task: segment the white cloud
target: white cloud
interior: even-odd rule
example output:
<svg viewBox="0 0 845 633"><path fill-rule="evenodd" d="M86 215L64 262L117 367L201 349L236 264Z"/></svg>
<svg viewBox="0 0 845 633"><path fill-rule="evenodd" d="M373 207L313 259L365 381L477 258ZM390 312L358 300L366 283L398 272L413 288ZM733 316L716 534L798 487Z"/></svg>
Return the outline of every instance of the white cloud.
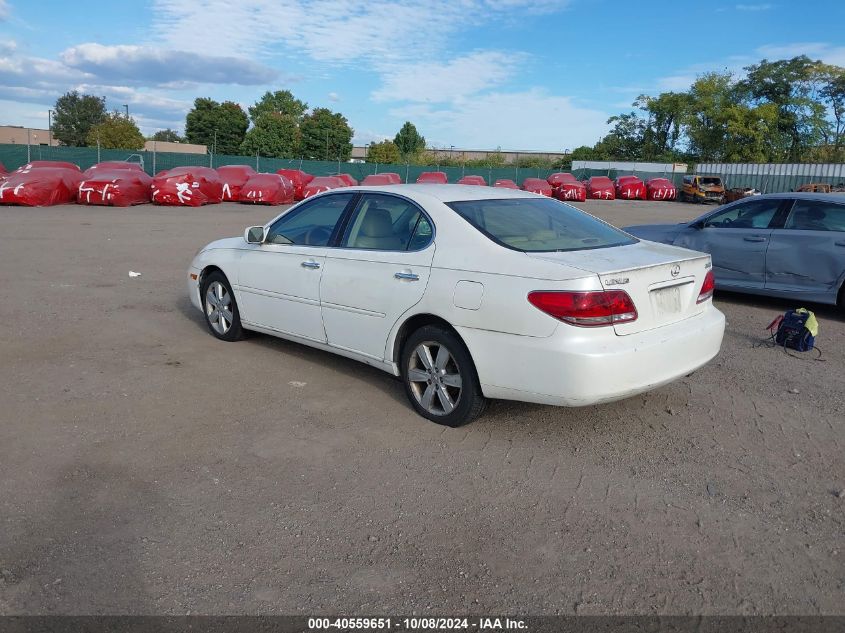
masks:
<svg viewBox="0 0 845 633"><path fill-rule="evenodd" d="M330 101L335 102L339 102L340 100L340 96L335 92L329 92L327 96Z"/></svg>
<svg viewBox="0 0 845 633"><path fill-rule="evenodd" d="M0 0L0 21L3 21L7 19L10 13L8 5L7 0Z"/></svg>
<svg viewBox="0 0 845 633"><path fill-rule="evenodd" d="M739 4L735 5L736 10L740 11L753 12L765 11L769 10L773 8L773 4L763 3L758 4Z"/></svg>
<svg viewBox="0 0 845 633"><path fill-rule="evenodd" d="M442 63L422 62L414 64L396 65L385 70L382 75L383 85L372 94L374 101L403 101L437 103L449 102L472 95L501 84L511 77L524 56L492 51L479 51Z"/></svg>
<svg viewBox="0 0 845 633"><path fill-rule="evenodd" d="M576 106L570 97L550 95L540 88L527 91L508 93L491 93L457 101L446 108L435 108L426 104L411 105L390 110L390 114L398 119L414 120L419 128L425 130L428 139L441 139L443 143L463 148L489 148L493 142L505 149L528 149L542 151L557 151L586 144L593 145L607 130L607 113Z"/></svg>
<svg viewBox="0 0 845 633"><path fill-rule="evenodd" d="M266 83L278 77L278 72L249 60L173 50L156 49L133 45L118 45L108 46L95 43L84 43L65 50L60 57L67 66L90 73L106 80L152 85L180 81L200 81L204 83L252 85Z"/></svg>
<svg viewBox="0 0 845 633"><path fill-rule="evenodd" d="M802 55L806 55L813 59L818 59L829 64L845 66L845 46L839 46L821 42L810 42L806 43L793 43L778 45L766 45L758 48L757 52L762 56L770 60L786 59Z"/></svg>

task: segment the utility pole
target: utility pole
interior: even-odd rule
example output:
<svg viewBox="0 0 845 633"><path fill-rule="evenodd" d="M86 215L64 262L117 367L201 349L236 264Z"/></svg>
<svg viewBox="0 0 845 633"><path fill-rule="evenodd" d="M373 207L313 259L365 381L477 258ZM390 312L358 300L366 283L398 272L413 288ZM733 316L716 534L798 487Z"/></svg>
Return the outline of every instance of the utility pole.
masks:
<svg viewBox="0 0 845 633"><path fill-rule="evenodd" d="M214 160L214 156L216 152L217 129L215 129L213 133L213 140L212 151L210 157L210 167L213 168Z"/></svg>
<svg viewBox="0 0 845 633"><path fill-rule="evenodd" d="M48 146L52 146L52 116L53 112L50 108L48 111Z"/></svg>
<svg viewBox="0 0 845 633"><path fill-rule="evenodd" d="M31 162L31 146L30 148L31 143L30 136L31 131L28 127L27 130L27 163Z"/></svg>
<svg viewBox="0 0 845 633"><path fill-rule="evenodd" d="M326 156L325 160L328 161L329 159L329 132L327 128L326 133Z"/></svg>
<svg viewBox="0 0 845 633"><path fill-rule="evenodd" d="M124 104L124 106L126 113L126 118L129 119L129 106L128 104Z"/></svg>

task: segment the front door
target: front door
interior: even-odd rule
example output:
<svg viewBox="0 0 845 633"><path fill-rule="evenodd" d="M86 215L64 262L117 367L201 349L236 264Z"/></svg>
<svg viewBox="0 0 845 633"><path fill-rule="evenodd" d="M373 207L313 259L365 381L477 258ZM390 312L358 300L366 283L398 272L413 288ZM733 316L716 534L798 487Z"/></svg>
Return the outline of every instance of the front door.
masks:
<svg viewBox="0 0 845 633"><path fill-rule="evenodd" d="M750 288L762 289L765 284L766 255L772 230L770 226L784 202L782 199L764 198L731 205L706 217L698 230L685 233L676 241L676 245L711 253L717 285L725 287Z"/></svg>
<svg viewBox="0 0 845 633"><path fill-rule="evenodd" d="M320 311L320 282L324 267L328 248L347 206L354 198L354 193L339 193L322 196L300 205L278 219L269 227L265 242L243 251L239 263L237 288L242 319L256 325L319 342L326 342Z"/></svg>
<svg viewBox="0 0 845 633"><path fill-rule="evenodd" d="M388 194L363 194L347 224L339 248L333 249L327 254L320 290L323 321L329 344L380 360L386 358L386 344L390 330L402 314L421 300L428 281L434 250L432 224L426 215L412 202L402 197Z"/></svg>

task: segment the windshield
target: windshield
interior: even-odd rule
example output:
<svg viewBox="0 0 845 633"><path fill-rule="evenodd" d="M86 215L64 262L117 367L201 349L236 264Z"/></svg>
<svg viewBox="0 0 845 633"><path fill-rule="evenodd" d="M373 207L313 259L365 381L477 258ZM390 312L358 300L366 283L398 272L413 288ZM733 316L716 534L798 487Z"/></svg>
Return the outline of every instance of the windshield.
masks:
<svg viewBox="0 0 845 633"><path fill-rule="evenodd" d="M721 179L713 177L706 177L704 178L699 179L701 185L721 186Z"/></svg>
<svg viewBox="0 0 845 633"><path fill-rule="evenodd" d="M637 240L617 229L575 208L552 199L516 198L517 199L460 201L448 203L450 207L480 231L495 242L512 249L528 252L557 251L570 251L634 244Z"/></svg>

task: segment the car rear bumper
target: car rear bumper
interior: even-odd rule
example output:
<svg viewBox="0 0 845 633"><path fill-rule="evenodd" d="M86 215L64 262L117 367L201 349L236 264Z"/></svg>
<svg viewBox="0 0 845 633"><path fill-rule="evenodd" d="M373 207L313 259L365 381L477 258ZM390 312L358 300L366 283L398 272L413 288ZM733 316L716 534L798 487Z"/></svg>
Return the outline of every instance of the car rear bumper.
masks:
<svg viewBox="0 0 845 633"><path fill-rule="evenodd" d="M725 317L719 310L711 306L700 314L680 322L631 335L617 336L611 328L579 328L562 323L551 337L543 338L528 337L466 328L457 328L467 345L475 363L483 393L488 397L564 406L583 406L623 399L661 386L689 374L707 363L718 354L724 333Z"/></svg>

